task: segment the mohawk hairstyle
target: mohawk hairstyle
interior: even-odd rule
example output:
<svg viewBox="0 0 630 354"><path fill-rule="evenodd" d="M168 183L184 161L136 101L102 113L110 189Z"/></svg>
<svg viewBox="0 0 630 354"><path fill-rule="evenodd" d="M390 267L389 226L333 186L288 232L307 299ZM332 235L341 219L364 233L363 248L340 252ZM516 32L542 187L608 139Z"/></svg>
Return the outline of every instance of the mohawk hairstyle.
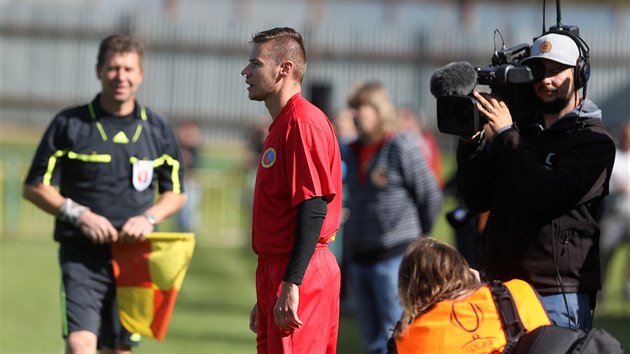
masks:
<svg viewBox="0 0 630 354"><path fill-rule="evenodd" d="M304 47L302 35L292 28L286 27L278 27L256 33L252 38L250 44L259 44L274 41L274 45L269 50L269 59L276 65L280 64L283 60L288 60L294 63L294 67L293 73L296 80L302 82L307 66L305 47Z"/></svg>

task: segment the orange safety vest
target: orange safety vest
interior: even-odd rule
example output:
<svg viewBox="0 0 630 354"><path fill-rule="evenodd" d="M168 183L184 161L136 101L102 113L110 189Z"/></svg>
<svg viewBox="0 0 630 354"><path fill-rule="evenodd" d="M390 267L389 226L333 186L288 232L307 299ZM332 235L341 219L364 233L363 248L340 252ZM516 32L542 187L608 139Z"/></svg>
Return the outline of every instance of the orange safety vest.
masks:
<svg viewBox="0 0 630 354"><path fill-rule="evenodd" d="M436 304L432 309L418 317L407 329L400 339L396 340L397 354L431 354L472 353L476 354L501 353L506 344L506 339L497 308L493 299L489 284L476 290L463 299L442 301ZM551 324L546 312L532 287L526 282L519 280L512 280L504 283L511 293L523 325L528 332L540 326Z"/></svg>

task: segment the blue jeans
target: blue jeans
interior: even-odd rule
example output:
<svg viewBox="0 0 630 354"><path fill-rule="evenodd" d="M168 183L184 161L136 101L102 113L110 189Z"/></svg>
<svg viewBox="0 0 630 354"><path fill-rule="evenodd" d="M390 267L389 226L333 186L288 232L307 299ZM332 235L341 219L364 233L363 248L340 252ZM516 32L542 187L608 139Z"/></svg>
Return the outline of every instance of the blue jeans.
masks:
<svg viewBox="0 0 630 354"><path fill-rule="evenodd" d="M566 305L563 294L545 295L540 295L540 299L548 314L552 323L558 326L570 328L579 328L585 330L591 329L593 320L589 302L589 295L586 293L565 293L566 299ZM569 311L567 314L567 305Z"/></svg>
<svg viewBox="0 0 630 354"><path fill-rule="evenodd" d="M403 255L401 255L372 264L359 264L355 262L349 262L348 269L350 286L357 305L356 312L359 325L366 349L369 354L382 354L386 353L387 340L392 334L395 325L402 315L402 310L399 304L398 291L398 272Z"/></svg>

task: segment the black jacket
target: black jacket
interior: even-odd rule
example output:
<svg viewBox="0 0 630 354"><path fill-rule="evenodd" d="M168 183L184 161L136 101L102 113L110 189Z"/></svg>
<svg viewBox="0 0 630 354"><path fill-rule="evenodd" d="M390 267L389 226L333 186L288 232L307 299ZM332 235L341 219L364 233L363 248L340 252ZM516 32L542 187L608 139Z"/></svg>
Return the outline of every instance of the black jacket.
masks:
<svg viewBox="0 0 630 354"><path fill-rule="evenodd" d="M541 129L542 115L530 123L511 128L495 136L490 144L483 140L479 144L461 141L457 151L457 180L467 207L476 212L491 210L481 247L481 271L487 277L505 281L516 278L530 282L541 294L553 294L563 292L592 292L601 288L599 257L599 227L596 221L602 199L608 192L608 185L615 154L614 142L601 120L601 111L587 99L579 110L574 110L545 130Z"/></svg>

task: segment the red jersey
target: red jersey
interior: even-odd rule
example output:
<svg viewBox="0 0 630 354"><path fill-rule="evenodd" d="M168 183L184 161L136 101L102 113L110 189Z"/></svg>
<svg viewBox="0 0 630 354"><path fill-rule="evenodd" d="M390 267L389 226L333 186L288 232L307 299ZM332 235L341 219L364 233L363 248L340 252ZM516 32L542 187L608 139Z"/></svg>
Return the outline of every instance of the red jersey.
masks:
<svg viewBox="0 0 630 354"><path fill-rule="evenodd" d="M327 213L319 238L319 243L327 243L339 228L341 211L342 173L339 145L332 126L325 114L298 93L291 98L269 128L269 133L264 143L256 177L253 205L252 227L253 247L254 251L259 257L288 256L293 246L298 203L315 197L326 197L328 202Z"/></svg>

